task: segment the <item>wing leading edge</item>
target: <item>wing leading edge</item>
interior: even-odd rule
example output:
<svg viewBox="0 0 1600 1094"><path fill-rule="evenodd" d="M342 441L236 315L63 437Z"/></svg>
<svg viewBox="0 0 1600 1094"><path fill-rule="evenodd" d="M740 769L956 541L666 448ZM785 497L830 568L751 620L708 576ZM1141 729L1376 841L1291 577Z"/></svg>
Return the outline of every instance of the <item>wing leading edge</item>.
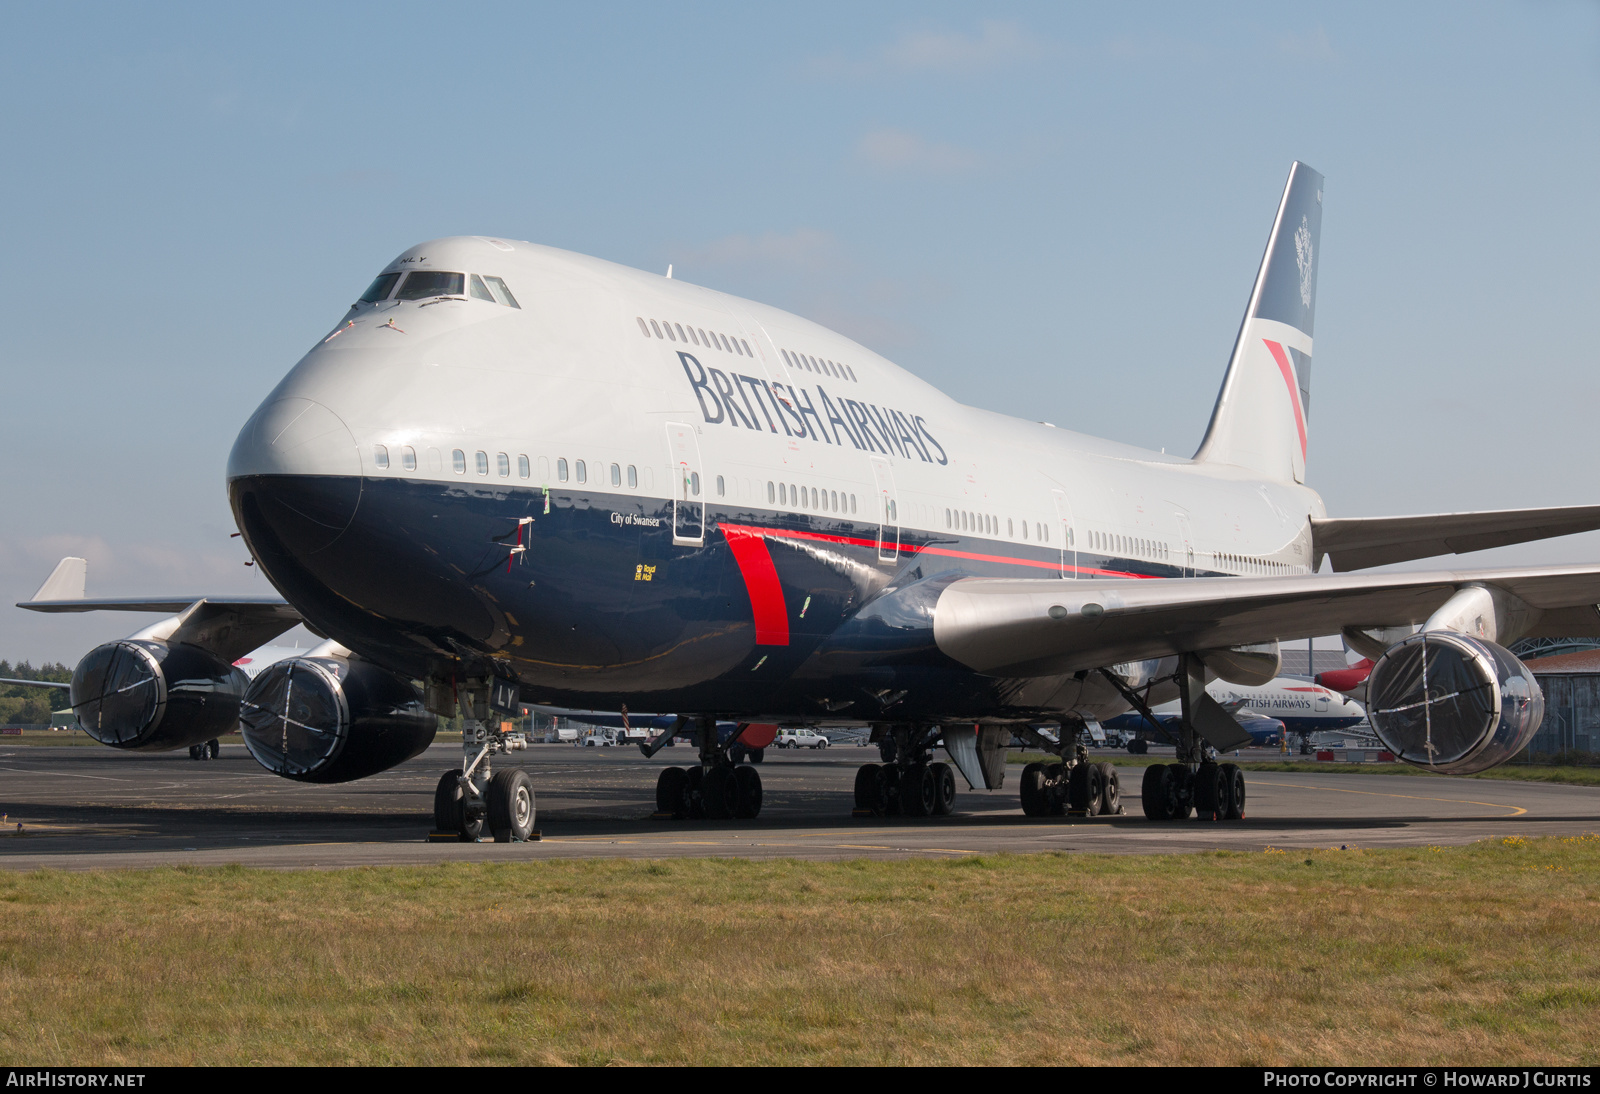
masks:
<svg viewBox="0 0 1600 1094"><path fill-rule="evenodd" d="M933 613L934 637L941 652L986 675L1023 677L1057 675L1176 654L1337 633L1348 627L1370 628L1423 623L1465 586L1484 586L1504 591L1528 609L1520 635L1542 637L1600 636L1600 567L1547 567L1511 570L1447 571L1401 574L1170 579L1161 581L1125 581L964 578L941 591Z"/></svg>

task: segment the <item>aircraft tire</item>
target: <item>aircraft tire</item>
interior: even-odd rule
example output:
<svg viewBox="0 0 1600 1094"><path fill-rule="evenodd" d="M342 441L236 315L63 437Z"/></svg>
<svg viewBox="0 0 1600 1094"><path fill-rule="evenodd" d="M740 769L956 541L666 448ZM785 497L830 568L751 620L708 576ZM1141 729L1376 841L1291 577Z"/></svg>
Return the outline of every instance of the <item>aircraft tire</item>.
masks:
<svg viewBox="0 0 1600 1094"><path fill-rule="evenodd" d="M919 763L907 769L900 784L900 802L902 815L909 817L923 817L932 814L936 796L936 789L928 765Z"/></svg>
<svg viewBox="0 0 1600 1094"><path fill-rule="evenodd" d="M1044 763L1034 762L1025 766L1020 782L1020 792L1021 804L1024 814L1031 817L1048 816L1052 810L1046 783Z"/></svg>
<svg viewBox="0 0 1600 1094"><path fill-rule="evenodd" d="M705 773L703 767L697 766L686 769L687 778L685 795L688 803L688 819L704 819L706 815L702 791Z"/></svg>
<svg viewBox="0 0 1600 1094"><path fill-rule="evenodd" d="M1244 772L1235 764L1224 764L1221 768L1228 790L1228 798L1225 819L1232 820L1242 820L1245 816L1246 793Z"/></svg>
<svg viewBox="0 0 1600 1094"><path fill-rule="evenodd" d="M462 770L458 768L444 774L437 785L435 794L434 807L436 830L443 832L455 832L461 842L476 842L482 832L483 822L481 817L467 815L465 792L461 786Z"/></svg>
<svg viewBox="0 0 1600 1094"><path fill-rule="evenodd" d="M718 765L705 774L701 784L702 801L706 819L723 820L735 815L737 787L733 767Z"/></svg>
<svg viewBox="0 0 1600 1094"><path fill-rule="evenodd" d="M656 794L657 812L670 814L675 819L685 819L689 813L688 792L689 777L686 770L676 767L668 767L663 769L658 779Z"/></svg>
<svg viewBox="0 0 1600 1094"><path fill-rule="evenodd" d="M880 758L884 764L893 763L896 757L896 746L893 738L886 738L878 743Z"/></svg>
<svg viewBox="0 0 1600 1094"><path fill-rule="evenodd" d="M957 790L953 771L949 763L937 762L929 769L934 773L937 790L934 812L937 815L946 816L953 813Z"/></svg>
<svg viewBox="0 0 1600 1094"><path fill-rule="evenodd" d="M1141 789L1141 805L1146 818L1153 821L1167 820L1171 818L1169 787L1170 773L1166 764L1153 764L1145 768Z"/></svg>
<svg viewBox="0 0 1600 1094"><path fill-rule="evenodd" d="M1185 764L1175 763L1167 766L1170 774L1169 785L1169 796L1172 803L1170 813L1171 820L1188 820L1193 807L1193 774Z"/></svg>
<svg viewBox="0 0 1600 1094"><path fill-rule="evenodd" d="M762 783L758 772L751 766L745 765L734 769L735 799L734 815L741 819L755 819L759 814L762 806L763 796Z"/></svg>
<svg viewBox="0 0 1600 1094"><path fill-rule="evenodd" d="M750 762L756 764L761 764L764 760L764 756L765 748L760 748L749 751L748 757Z"/></svg>
<svg viewBox="0 0 1600 1094"><path fill-rule="evenodd" d="M1101 810L1102 814L1117 814L1121 806L1120 791L1120 780L1115 766L1108 762L1103 762L1098 765L1101 769L1103 786Z"/></svg>
<svg viewBox="0 0 1600 1094"><path fill-rule="evenodd" d="M882 801L881 770L877 764L864 764L857 770L854 786L854 798L855 808L870 811L875 815L882 816Z"/></svg>
<svg viewBox="0 0 1600 1094"><path fill-rule="evenodd" d="M1205 820L1221 819L1226 813L1227 790L1223 784L1223 776L1217 764L1210 762L1201 763L1194 775L1192 797L1197 819Z"/></svg>
<svg viewBox="0 0 1600 1094"><path fill-rule="evenodd" d="M879 766L882 773L882 790L883 816L902 815L902 779L900 769L891 762Z"/></svg>
<svg viewBox="0 0 1600 1094"><path fill-rule="evenodd" d="M1069 770L1069 800L1071 810L1090 816L1097 815L1100 811L1103 798L1103 780L1098 765L1084 762L1076 765Z"/></svg>
<svg viewBox="0 0 1600 1094"><path fill-rule="evenodd" d="M495 843L525 842L534 829L536 813L534 792L531 777L522 768L507 768L495 772L491 777L487 791L489 824Z"/></svg>

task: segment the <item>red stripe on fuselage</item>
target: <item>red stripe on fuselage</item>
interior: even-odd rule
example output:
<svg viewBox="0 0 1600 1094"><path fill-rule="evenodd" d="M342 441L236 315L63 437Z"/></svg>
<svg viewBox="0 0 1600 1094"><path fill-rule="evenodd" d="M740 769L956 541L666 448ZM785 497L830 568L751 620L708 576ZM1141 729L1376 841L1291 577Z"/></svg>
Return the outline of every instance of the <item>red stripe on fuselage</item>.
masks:
<svg viewBox="0 0 1600 1094"><path fill-rule="evenodd" d="M877 540L798 530L721 523L717 526L727 534L731 532L751 536L801 539L875 549L879 546ZM925 546L919 547L902 544L901 551L908 555L925 554L1045 569L1056 572L1062 570L1059 563ZM1072 566L1065 569L1079 574L1130 579L1159 579L1158 575L1151 575ZM733 537L729 535L731 545Z"/></svg>
<svg viewBox="0 0 1600 1094"><path fill-rule="evenodd" d="M1302 453L1302 460L1307 456L1307 440L1304 414L1299 398L1297 381L1291 364L1281 344L1270 340L1263 340L1277 363L1291 397Z"/></svg>
<svg viewBox="0 0 1600 1094"><path fill-rule="evenodd" d="M777 572L761 530L722 524L720 528L727 539L745 584L752 607L757 645L787 646L789 642L789 629L786 604Z"/></svg>

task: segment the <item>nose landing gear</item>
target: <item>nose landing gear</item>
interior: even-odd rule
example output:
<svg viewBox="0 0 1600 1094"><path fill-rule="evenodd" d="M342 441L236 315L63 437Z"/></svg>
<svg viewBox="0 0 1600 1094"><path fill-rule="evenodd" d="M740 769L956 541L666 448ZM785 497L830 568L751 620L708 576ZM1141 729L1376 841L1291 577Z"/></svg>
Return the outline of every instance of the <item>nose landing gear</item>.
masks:
<svg viewBox="0 0 1600 1094"><path fill-rule="evenodd" d="M491 755L509 750L500 724L473 716L480 712L487 716L487 681L465 684L457 694L463 725L463 767L445 773L437 783L434 800L435 836L469 842L480 842L486 827L496 843L537 841L535 794L530 776L519 767L492 771Z"/></svg>

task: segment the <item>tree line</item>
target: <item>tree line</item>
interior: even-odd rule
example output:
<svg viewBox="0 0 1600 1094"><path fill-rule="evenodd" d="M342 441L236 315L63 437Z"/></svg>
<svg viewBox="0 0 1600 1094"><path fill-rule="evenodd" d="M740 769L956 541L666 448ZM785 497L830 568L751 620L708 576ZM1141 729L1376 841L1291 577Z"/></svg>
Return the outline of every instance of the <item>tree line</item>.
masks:
<svg viewBox="0 0 1600 1094"><path fill-rule="evenodd" d="M0 685L0 724L49 724L54 709L65 709L68 705L67 693L62 689L29 687L24 685ZM61 663L45 663L35 669L28 660L14 664L0 658L0 678L69 682L72 674L71 668Z"/></svg>

